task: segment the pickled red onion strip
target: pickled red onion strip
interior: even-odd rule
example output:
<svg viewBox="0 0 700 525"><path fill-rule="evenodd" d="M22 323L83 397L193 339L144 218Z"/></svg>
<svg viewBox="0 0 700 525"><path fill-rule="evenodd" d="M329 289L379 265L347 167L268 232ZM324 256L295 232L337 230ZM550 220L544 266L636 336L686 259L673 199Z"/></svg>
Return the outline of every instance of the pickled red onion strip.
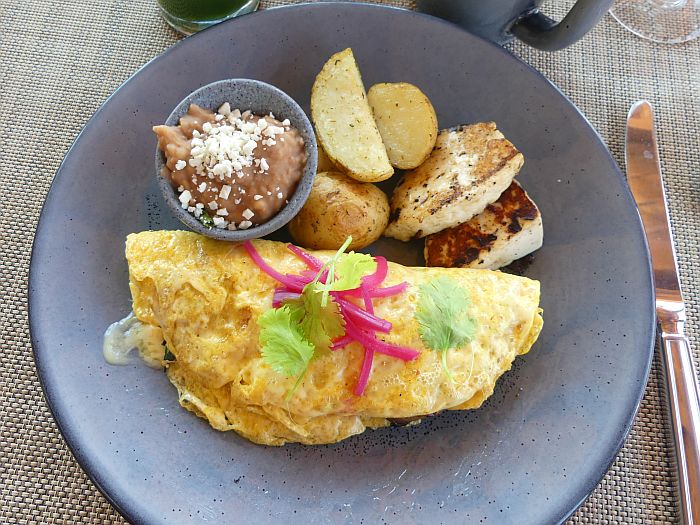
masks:
<svg viewBox="0 0 700 525"><path fill-rule="evenodd" d="M398 284L383 288L373 288L368 291L370 297L373 298L388 297L394 295L400 294L408 288L408 282L403 282ZM343 297L362 297L362 293L359 288L350 290L342 291Z"/></svg>
<svg viewBox="0 0 700 525"><path fill-rule="evenodd" d="M300 298L300 293L292 292L288 291L283 288L277 288L273 294L272 305L275 309L276 308L280 307L284 301Z"/></svg>
<svg viewBox="0 0 700 525"><path fill-rule="evenodd" d="M371 298L369 294L369 290L365 287L361 285L360 290L365 307L366 311L374 316L374 307Z"/></svg>
<svg viewBox="0 0 700 525"><path fill-rule="evenodd" d="M295 288L292 280L278 272L266 263L262 257L250 241L245 241L243 245L248 254L258 267L266 274L289 288Z"/></svg>
<svg viewBox="0 0 700 525"><path fill-rule="evenodd" d="M408 287L408 282L403 282L396 285L391 286L382 288L376 288L370 292L370 296L378 298L391 296L399 294L405 291Z"/></svg>
<svg viewBox="0 0 700 525"><path fill-rule="evenodd" d="M374 331L379 331L387 333L392 329L392 323L386 320L377 317L369 312L362 309L356 305L346 300L340 298L332 292L331 294L339 305L342 313L345 317L351 319L362 327Z"/></svg>
<svg viewBox="0 0 700 525"><path fill-rule="evenodd" d="M321 261L309 253L294 245L288 243L287 248L291 251L300 259L311 269L317 272L320 270L323 265L322 261Z"/></svg>
<svg viewBox="0 0 700 525"><path fill-rule="evenodd" d="M306 285L310 283L312 279L309 279L305 277L291 274L285 274L284 277L288 280L289 284L285 285L292 291L297 291L301 292Z"/></svg>
<svg viewBox="0 0 700 525"><path fill-rule="evenodd" d="M354 339L366 348L370 348L379 353L407 361L417 358L420 354L417 350L407 347L396 345L379 340L373 335L367 333L349 321L346 325L346 334Z"/></svg>
<svg viewBox="0 0 700 525"><path fill-rule="evenodd" d="M354 395L361 396L363 395L369 380L373 363L374 352L372 349L365 347L363 361L360 373L354 389Z"/></svg>
<svg viewBox="0 0 700 525"><path fill-rule="evenodd" d="M345 347L346 346L354 341L350 336L345 335L338 339L334 341L331 345L331 350L338 350Z"/></svg>
<svg viewBox="0 0 700 525"><path fill-rule="evenodd" d="M368 288L375 288L384 281L387 275L388 271L388 265L387 261L384 257L380 256L374 256L377 266L375 272L372 274L365 276L361 279L363 285Z"/></svg>

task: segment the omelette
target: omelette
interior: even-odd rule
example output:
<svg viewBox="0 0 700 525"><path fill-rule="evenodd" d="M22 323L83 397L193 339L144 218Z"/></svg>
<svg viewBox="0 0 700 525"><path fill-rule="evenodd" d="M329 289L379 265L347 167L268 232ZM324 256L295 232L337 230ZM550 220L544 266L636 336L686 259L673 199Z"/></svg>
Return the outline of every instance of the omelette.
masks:
<svg viewBox="0 0 700 525"><path fill-rule="evenodd" d="M169 359L163 358L163 345L141 345L166 367L168 378L178 390L180 405L208 421L218 431L232 430L257 444L274 445L296 442L307 444L330 444L367 430L387 426L394 420L415 419L441 411L478 408L492 393L497 379L510 368L516 356L528 352L542 330L539 281L494 271L457 268L412 268L389 262L384 287L406 282L409 286L401 294L373 299L375 315L392 323L391 331L380 336L383 341L416 349L419 356L409 361L376 353L368 382L361 396L353 391L363 362L364 348L356 341L339 350L321 353L311 361L301 381L276 372L261 356L259 317L272 308L273 293L280 284L257 266L241 244L225 243L184 231L153 231L128 235L126 247L134 317L148 329L149 338L161 339ZM420 285L446 275L471 294L469 315L475 320L475 333L467 344L444 355L452 377L446 376L441 353L425 348L415 314ZM262 258L279 273L299 275L308 268L281 242L258 240L252 243ZM309 252L322 261L328 261L333 252Z"/></svg>

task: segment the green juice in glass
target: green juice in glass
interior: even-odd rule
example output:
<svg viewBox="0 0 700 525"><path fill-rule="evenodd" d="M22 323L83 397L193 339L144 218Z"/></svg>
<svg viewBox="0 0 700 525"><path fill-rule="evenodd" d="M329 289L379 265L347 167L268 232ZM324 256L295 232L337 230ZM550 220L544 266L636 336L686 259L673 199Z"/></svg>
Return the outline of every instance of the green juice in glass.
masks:
<svg viewBox="0 0 700 525"><path fill-rule="evenodd" d="M259 0L157 0L163 16L168 23L177 30L186 34L190 34L223 20L253 11L257 8Z"/></svg>

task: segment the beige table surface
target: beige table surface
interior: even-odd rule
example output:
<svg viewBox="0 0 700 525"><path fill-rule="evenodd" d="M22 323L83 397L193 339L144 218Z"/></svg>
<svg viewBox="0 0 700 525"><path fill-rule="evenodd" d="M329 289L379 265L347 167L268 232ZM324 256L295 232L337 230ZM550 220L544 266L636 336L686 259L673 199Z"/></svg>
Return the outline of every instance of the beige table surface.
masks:
<svg viewBox="0 0 700 525"><path fill-rule="evenodd" d="M136 69L179 39L160 18L153 0L0 0L0 270L0 524L29 523L124 523L117 513L103 498L76 463L57 430L42 395L33 362L27 322L27 275L34 228L50 182L65 152L91 114ZM644 41L623 30L607 15L594 31L570 49L550 55L515 42L508 49L539 69L573 100L603 137L622 166L625 115L632 101L646 97L656 105L662 157L689 312L688 334L695 349L700 348L700 251L698 245L700 221L700 40L678 46L665 46ZM572 519L570 523L621 524L673 523L675 519L673 482L659 372L655 363L644 400L626 444L601 484ZM559 16L572 1L551 1L548 13ZM263 7L287 3L279 0L263 1ZM385 2L411 8L408 0Z"/></svg>

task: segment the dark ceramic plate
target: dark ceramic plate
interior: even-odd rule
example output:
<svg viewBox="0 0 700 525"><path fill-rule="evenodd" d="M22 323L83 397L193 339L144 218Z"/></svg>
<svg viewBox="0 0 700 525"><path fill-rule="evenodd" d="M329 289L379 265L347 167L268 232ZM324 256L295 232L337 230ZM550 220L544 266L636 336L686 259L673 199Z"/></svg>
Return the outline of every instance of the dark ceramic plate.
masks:
<svg viewBox="0 0 700 525"><path fill-rule="evenodd" d="M132 523L451 523L546 524L559 522L572 513L604 475L625 438L643 392L652 353L652 290L648 256L638 215L622 176L602 141L573 105L538 73L502 49L436 19L400 10L363 5L321 3L265 11L225 23L181 42L143 68L123 85L92 118L64 160L48 197L36 235L30 278L31 331L37 365L49 404L76 458L101 490ZM220 433L178 406L176 393L162 372L137 363L124 367L107 366L100 355L103 330L131 309L123 247L125 235L139 230L180 227L161 200L153 174L151 125L162 122L183 97L203 84L228 77L251 77L279 86L307 108L313 78L330 54L351 45L367 86L381 81L407 81L419 85L433 101L441 127L493 119L527 158L519 178L543 210L546 242L525 273L542 282L545 327L537 344L499 383L492 398L479 411L440 414L418 426L370 431L333 446L268 448L254 445L232 433ZM376 249L398 262L421 263L420 246L384 241Z"/></svg>

